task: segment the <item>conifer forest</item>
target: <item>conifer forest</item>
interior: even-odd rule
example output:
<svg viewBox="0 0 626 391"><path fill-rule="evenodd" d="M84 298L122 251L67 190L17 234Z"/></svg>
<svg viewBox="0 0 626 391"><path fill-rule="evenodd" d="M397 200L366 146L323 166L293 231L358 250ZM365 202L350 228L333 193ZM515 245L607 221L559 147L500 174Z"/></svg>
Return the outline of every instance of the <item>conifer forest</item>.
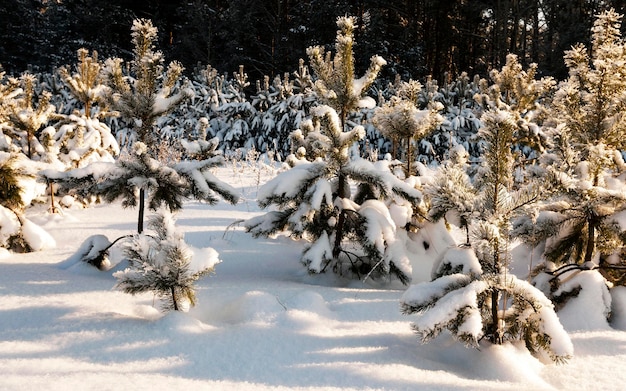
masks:
<svg viewBox="0 0 626 391"><path fill-rule="evenodd" d="M170 387L187 386L198 376L215 389L430 389L482 388L488 381L496 389L573 389L586 357L607 354L606 367L626 360L626 273L626 40L623 22L626 2L614 1L265 1L125 1L5 0L0 15L0 276L0 311L11 311L0 323L0 363L8 369L0 388L23 389L44 384L9 352L16 347L30 361L49 333L59 340L68 317L79 320L70 327L88 347L84 352L64 339L71 358L105 366L121 358L154 366ZM405 380L352 374L344 385L336 374L323 381L301 376L303 367L320 371L331 355L355 356L352 352L363 352L362 373L381 362L399 367ZM281 349L280 332L293 350L280 350L271 370L233 368L247 354L264 362L242 335L259 331ZM25 310L58 295L57 284L71 292L108 298L54 303L66 315ZM520 376L501 366L498 377L469 363L478 356L490 368L503 358L523 362ZM60 390L64 374L55 369L56 346L41 348ZM207 343L216 366L206 368L191 333ZM29 317L38 322L39 343L19 330ZM87 343L84 326L106 341L107 349ZM584 344L596 331L606 343L595 350ZM354 331L355 346L333 340ZM438 370L449 380L420 380ZM86 382L70 374L64 379L81 388ZM324 354L296 369L294 361ZM107 390L131 382L117 377ZM367 296L356 310L357 295ZM102 374L87 370L96 382ZM144 321L158 325L147 332ZM25 291L30 283L40 294Z"/></svg>

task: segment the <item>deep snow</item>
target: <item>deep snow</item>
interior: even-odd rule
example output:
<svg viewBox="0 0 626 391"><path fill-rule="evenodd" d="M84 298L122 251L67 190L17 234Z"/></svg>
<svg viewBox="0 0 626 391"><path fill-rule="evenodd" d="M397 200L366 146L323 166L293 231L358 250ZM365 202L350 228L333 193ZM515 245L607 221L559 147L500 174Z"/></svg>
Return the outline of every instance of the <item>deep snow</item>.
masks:
<svg viewBox="0 0 626 391"><path fill-rule="evenodd" d="M451 389L486 390L621 390L626 381L626 331L626 316L619 317L612 328L582 312L563 315L562 321L574 342L575 356L565 365L543 364L517 345L484 346L479 350L465 348L446 334L423 346L409 328L413 318L400 314L399 301L406 288L398 284L384 286L356 281L342 281L331 275L309 275L298 261L303 245L284 237L273 239L254 239L234 221L261 214L255 201L257 187L275 174L265 170L219 168L216 175L242 192L242 200L236 207L223 202L213 207L190 201L177 216L177 224L189 244L197 248L211 247L218 251L221 262L215 267L215 274L197 281L197 306L186 313L161 313L151 294L132 296L113 289L116 280L112 275L121 265L104 272L84 263L72 263L71 257L87 237L100 233L111 239L136 231L136 209L122 209L119 203L80 209L75 206L58 215L46 214L46 204L29 209L27 216L47 230L56 241L56 248L27 254L0 254L0 390L46 390L190 389L225 390L447 390ZM626 289L618 289L613 311L626 315ZM121 260L120 248L114 247L110 258L114 262Z"/></svg>

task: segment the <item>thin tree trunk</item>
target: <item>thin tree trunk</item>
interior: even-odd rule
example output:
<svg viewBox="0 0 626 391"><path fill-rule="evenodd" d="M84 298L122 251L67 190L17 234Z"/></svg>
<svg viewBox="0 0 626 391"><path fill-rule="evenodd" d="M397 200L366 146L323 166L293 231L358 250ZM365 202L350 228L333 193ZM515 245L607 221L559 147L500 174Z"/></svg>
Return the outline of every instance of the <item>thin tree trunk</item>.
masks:
<svg viewBox="0 0 626 391"><path fill-rule="evenodd" d="M412 160L411 141L411 137L407 138L407 178L411 176L411 166Z"/></svg>
<svg viewBox="0 0 626 391"><path fill-rule="evenodd" d="M174 286L171 286L170 289L172 297L173 305L174 305L174 309L175 311L179 311L177 300L175 292L175 290Z"/></svg>
<svg viewBox="0 0 626 391"><path fill-rule="evenodd" d="M502 342L500 335L500 324L498 316L499 290L494 287L491 297L491 314L492 318L491 333L491 342L494 344L501 344ZM500 265L499 248L499 242L497 239L494 247L495 247L493 267L496 275Z"/></svg>
<svg viewBox="0 0 626 391"><path fill-rule="evenodd" d="M341 251L341 244L343 236L343 228L345 221L345 214L342 209L339 214L336 228L335 233L335 238L333 248L333 258L336 260ZM338 177L338 182L337 197L341 199L346 198L345 188L347 180L346 176L340 170ZM341 128L342 132L345 131L346 112L345 108L341 110L340 120L341 122ZM341 167L338 169L341 170Z"/></svg>
<svg viewBox="0 0 626 391"><path fill-rule="evenodd" d="M140 235L143 231L144 209L145 211L145 190L141 187L139 194L139 201L138 222L138 232Z"/></svg>
<svg viewBox="0 0 626 391"><path fill-rule="evenodd" d="M335 239L333 249L333 258L337 259L337 258L341 251L341 244L343 236L343 229L345 221L345 214L343 210L339 214L335 234ZM345 198L346 194L345 193L346 178L344 174L340 174L338 178L338 189L337 198Z"/></svg>
<svg viewBox="0 0 626 391"><path fill-rule="evenodd" d="M27 138L28 148L27 150L29 159L32 159L32 139L33 137L31 133L27 131Z"/></svg>
<svg viewBox="0 0 626 391"><path fill-rule="evenodd" d="M50 212L53 213L57 213L59 212L56 207L55 205L54 198L54 191L53 182L51 181L49 181L49 186L51 205Z"/></svg>
<svg viewBox="0 0 626 391"><path fill-rule="evenodd" d="M595 233L596 219L594 214L588 221L588 231L586 247L585 253L584 262L591 262L593 258L595 246Z"/></svg>

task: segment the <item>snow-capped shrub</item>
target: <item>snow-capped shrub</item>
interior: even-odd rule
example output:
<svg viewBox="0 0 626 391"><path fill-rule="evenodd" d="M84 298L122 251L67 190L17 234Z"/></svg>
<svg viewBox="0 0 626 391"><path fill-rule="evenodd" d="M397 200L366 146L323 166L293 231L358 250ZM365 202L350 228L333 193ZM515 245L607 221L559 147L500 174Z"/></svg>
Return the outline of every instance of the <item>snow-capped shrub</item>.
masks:
<svg viewBox="0 0 626 391"><path fill-rule="evenodd" d="M184 235L176 229L174 220L170 213L157 215L150 219L149 228L154 231L156 235L138 234L124 244L124 251L129 263L129 267L113 274L117 281L116 288L132 295L145 292L152 292L162 300L162 311L168 311L172 310L183 311L196 304L195 289L194 284L200 278L212 273L216 264L220 262L216 251L204 249L200 254L202 259L194 258L194 251L184 241Z"/></svg>

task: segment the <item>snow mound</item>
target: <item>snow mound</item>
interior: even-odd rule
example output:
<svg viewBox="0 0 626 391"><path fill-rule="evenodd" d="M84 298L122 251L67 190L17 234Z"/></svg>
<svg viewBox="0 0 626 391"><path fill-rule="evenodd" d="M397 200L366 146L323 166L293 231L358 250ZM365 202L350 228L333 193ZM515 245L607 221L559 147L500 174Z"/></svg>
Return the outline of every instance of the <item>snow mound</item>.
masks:
<svg viewBox="0 0 626 391"><path fill-rule="evenodd" d="M212 328L187 313L179 311L170 311L158 320L157 322L159 329L179 332L184 333L200 333Z"/></svg>
<svg viewBox="0 0 626 391"><path fill-rule="evenodd" d="M53 249L56 247L56 242L52 236L41 227L31 221L25 218L22 224L22 234L24 238L33 251L39 251Z"/></svg>
<svg viewBox="0 0 626 391"><path fill-rule="evenodd" d="M328 317L331 315L331 311L325 299L317 292L306 290L285 301L285 305L289 311L293 310L316 313L323 316Z"/></svg>
<svg viewBox="0 0 626 391"><path fill-rule="evenodd" d="M435 264L437 264L447 249L456 245L455 241L446 228L442 219L438 222L433 224L429 223L424 225L412 238L413 245L408 248L413 253L411 258L412 274L412 284L431 280L431 272Z"/></svg>
<svg viewBox="0 0 626 391"><path fill-rule="evenodd" d="M541 378L541 371L547 367L537 358L532 356L525 347L523 343L505 343L501 345L494 345L490 343L482 343L479 350L466 347L453 340L449 334L443 334L430 343L420 347L431 360L439 363L439 367L443 366L448 371L469 379L491 380L503 384L520 383L533 386L527 389L540 390L553 390L554 388Z"/></svg>
<svg viewBox="0 0 626 391"><path fill-rule="evenodd" d="M59 267L62 269L69 269L78 265L82 269L84 265L93 268L95 267L101 270L107 270L110 266L110 262L108 258L104 253L111 243L105 235L96 234L89 237L84 241L76 252L67 259L59 263Z"/></svg>
<svg viewBox="0 0 626 391"><path fill-rule="evenodd" d="M569 299L565 306L558 311L558 316L562 324L567 331L598 330L606 330L610 328L607 320L611 306L611 296L606 285L606 281L601 274L596 271L590 270L580 272L572 278L561 285L556 294L565 291L569 291L581 287L578 295Z"/></svg>
<svg viewBox="0 0 626 391"><path fill-rule="evenodd" d="M266 324L264 325L272 324L276 319L278 315L284 313L286 309L285 307L276 296L266 292L260 291L250 291L245 293L230 303L226 303L221 311L217 315L218 320L227 323L236 324L245 323Z"/></svg>
<svg viewBox="0 0 626 391"><path fill-rule="evenodd" d="M612 311L611 326L619 330L626 330L626 286L617 286L611 289L612 301Z"/></svg>

